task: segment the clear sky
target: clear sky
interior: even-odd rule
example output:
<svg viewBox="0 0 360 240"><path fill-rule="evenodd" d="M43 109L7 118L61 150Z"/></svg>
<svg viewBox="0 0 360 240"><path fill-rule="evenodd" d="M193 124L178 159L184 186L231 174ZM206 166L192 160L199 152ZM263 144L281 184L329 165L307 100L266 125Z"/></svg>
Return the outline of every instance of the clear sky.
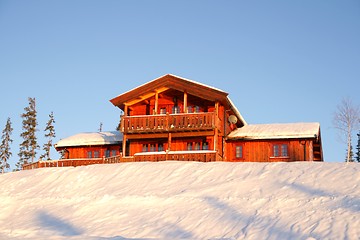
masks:
<svg viewBox="0 0 360 240"><path fill-rule="evenodd" d="M320 122L325 161L334 162L344 161L346 145L339 140L337 132L332 126L332 118L337 106L345 96L351 98L354 104L360 104L360 0L250 1L43 1L0 0L0 130L4 129L7 117L11 118L14 127L11 166L15 164L20 143L21 121L20 115L28 104L28 97L36 97L38 116L38 140L41 147L45 142L43 129L52 110L55 117L56 141L77 133L97 131L102 121L104 131L116 129L120 111L109 102L111 98L162 75L170 73L222 89L227 92L248 123ZM52 158L59 158L53 149Z"/></svg>

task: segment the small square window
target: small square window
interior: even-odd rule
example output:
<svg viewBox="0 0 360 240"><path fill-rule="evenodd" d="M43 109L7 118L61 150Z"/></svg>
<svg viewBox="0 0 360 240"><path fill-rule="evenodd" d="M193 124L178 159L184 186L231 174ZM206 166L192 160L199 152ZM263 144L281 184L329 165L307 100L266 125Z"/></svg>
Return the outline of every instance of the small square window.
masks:
<svg viewBox="0 0 360 240"><path fill-rule="evenodd" d="M235 147L235 154L236 158L243 158L243 146L241 145L239 145Z"/></svg>
<svg viewBox="0 0 360 240"><path fill-rule="evenodd" d="M100 156L100 152L98 151L94 151L94 158L99 158Z"/></svg>
<svg viewBox="0 0 360 240"><path fill-rule="evenodd" d="M88 151L87 154L87 158L92 158L92 151Z"/></svg>
<svg viewBox="0 0 360 240"><path fill-rule="evenodd" d="M160 110L160 114L166 114L166 108L161 108Z"/></svg>

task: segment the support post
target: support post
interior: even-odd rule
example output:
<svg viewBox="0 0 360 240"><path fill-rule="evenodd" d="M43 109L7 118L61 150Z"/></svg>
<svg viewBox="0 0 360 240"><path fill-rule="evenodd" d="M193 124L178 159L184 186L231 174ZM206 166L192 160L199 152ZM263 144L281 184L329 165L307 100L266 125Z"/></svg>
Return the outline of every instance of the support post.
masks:
<svg viewBox="0 0 360 240"><path fill-rule="evenodd" d="M183 105L183 111L184 113L188 113L187 104L187 93L185 90L184 94Z"/></svg>
<svg viewBox="0 0 360 240"><path fill-rule="evenodd" d="M214 137L214 149L217 153L218 149L218 126L219 124L218 125L219 116L218 118L219 114L219 103L217 100L215 103L215 120Z"/></svg>
<svg viewBox="0 0 360 240"><path fill-rule="evenodd" d="M169 132L168 135L168 151L171 151L171 142L172 138L171 140L172 136L171 138L171 132Z"/></svg>
<svg viewBox="0 0 360 240"><path fill-rule="evenodd" d="M155 114L154 112L155 115L158 114L158 92L156 92L155 95Z"/></svg>

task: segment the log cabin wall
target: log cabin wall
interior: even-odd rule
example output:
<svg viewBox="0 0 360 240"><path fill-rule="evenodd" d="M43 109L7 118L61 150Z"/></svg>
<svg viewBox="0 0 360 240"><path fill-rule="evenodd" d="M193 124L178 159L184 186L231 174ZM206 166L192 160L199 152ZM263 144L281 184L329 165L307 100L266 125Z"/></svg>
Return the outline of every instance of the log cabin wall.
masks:
<svg viewBox="0 0 360 240"><path fill-rule="evenodd" d="M314 143L314 139L280 139L278 140L248 140L226 141L227 147L226 157L227 161L244 162L276 162L309 161L322 161L322 158L314 158L313 147ZM280 156L274 157L274 145L280 146L278 151L281 151L280 147L284 144L287 145L287 156ZM236 146L239 146L238 151L239 157L236 156L237 152ZM239 154L239 151L241 147L241 154Z"/></svg>

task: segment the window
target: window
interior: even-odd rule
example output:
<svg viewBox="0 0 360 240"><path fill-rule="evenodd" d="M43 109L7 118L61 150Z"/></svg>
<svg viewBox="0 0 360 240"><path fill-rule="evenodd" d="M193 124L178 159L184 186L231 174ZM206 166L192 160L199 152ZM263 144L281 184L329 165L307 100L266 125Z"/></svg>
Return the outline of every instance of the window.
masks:
<svg viewBox="0 0 360 240"><path fill-rule="evenodd" d="M288 151L288 144L284 143L276 143L278 144L273 144L273 157L287 157L289 156Z"/></svg>
<svg viewBox="0 0 360 240"><path fill-rule="evenodd" d="M194 112L193 111L193 107L192 106L188 106L187 108L187 112L190 113Z"/></svg>
<svg viewBox="0 0 360 240"><path fill-rule="evenodd" d="M92 151L88 151L87 154L87 158L92 158Z"/></svg>
<svg viewBox="0 0 360 240"><path fill-rule="evenodd" d="M112 150L112 156L116 156L117 154L116 155L116 150Z"/></svg>
<svg viewBox="0 0 360 240"><path fill-rule="evenodd" d="M94 158L99 158L100 156L100 152L98 151L94 151Z"/></svg>
<svg viewBox="0 0 360 240"><path fill-rule="evenodd" d="M175 114L180 113L180 109L179 106L173 106L172 109L172 113Z"/></svg>
<svg viewBox="0 0 360 240"><path fill-rule="evenodd" d="M108 148L105 153L105 157L110 157L110 150Z"/></svg>
<svg viewBox="0 0 360 240"><path fill-rule="evenodd" d="M148 151L148 147L147 144L143 144L142 151L143 152L147 152Z"/></svg>
<svg viewBox="0 0 360 240"><path fill-rule="evenodd" d="M150 144L150 152L155 152L156 150L155 144Z"/></svg>
<svg viewBox="0 0 360 240"><path fill-rule="evenodd" d="M235 157L238 158L243 158L243 146L241 145L237 145L235 148Z"/></svg>
<svg viewBox="0 0 360 240"><path fill-rule="evenodd" d="M164 144L160 143L158 145L158 151L163 151L164 149L163 150L163 145Z"/></svg>
<svg viewBox="0 0 360 240"><path fill-rule="evenodd" d="M204 142L202 148L204 150L208 150L208 143L206 142Z"/></svg>
<svg viewBox="0 0 360 240"><path fill-rule="evenodd" d="M195 142L195 145L194 150L200 150L200 143L199 142Z"/></svg>
<svg viewBox="0 0 360 240"><path fill-rule="evenodd" d="M200 107L199 106L195 106L195 113L199 113L200 111Z"/></svg>
<svg viewBox="0 0 360 240"><path fill-rule="evenodd" d="M160 114L166 114L166 108L161 108L160 110Z"/></svg>
<svg viewBox="0 0 360 240"><path fill-rule="evenodd" d="M192 150L192 144L193 143L189 142L187 144L187 150L190 151Z"/></svg>
<svg viewBox="0 0 360 240"><path fill-rule="evenodd" d="M281 156L288 156L288 148L287 144L282 144L281 147Z"/></svg>

